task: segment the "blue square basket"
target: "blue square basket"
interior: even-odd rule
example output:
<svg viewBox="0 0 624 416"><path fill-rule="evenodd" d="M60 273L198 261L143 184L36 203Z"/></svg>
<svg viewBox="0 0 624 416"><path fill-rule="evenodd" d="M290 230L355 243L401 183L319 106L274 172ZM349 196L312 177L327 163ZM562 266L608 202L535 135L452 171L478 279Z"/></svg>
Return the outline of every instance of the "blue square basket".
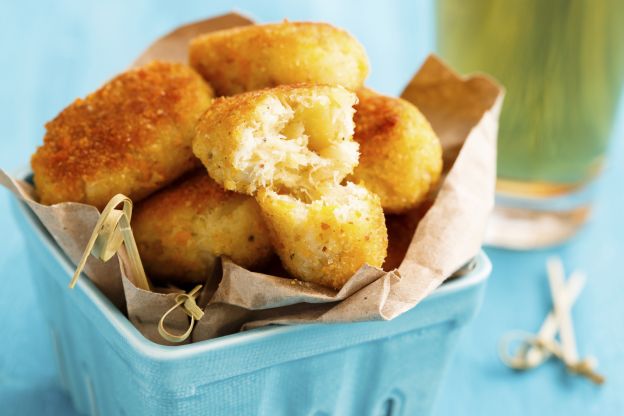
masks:
<svg viewBox="0 0 624 416"><path fill-rule="evenodd" d="M472 272L443 285L413 309L393 320L344 324L313 324L293 326L271 326L193 344L171 347L158 345L144 338L118 310L86 279L81 279L74 291L66 289L74 268L44 228L24 204L13 200L13 210L25 236L32 260L32 272L58 361L61 380L79 413L95 415L286 415L290 416L355 415L426 415L430 413L461 328L474 316L480 304L491 265L484 253L477 255Z"/></svg>

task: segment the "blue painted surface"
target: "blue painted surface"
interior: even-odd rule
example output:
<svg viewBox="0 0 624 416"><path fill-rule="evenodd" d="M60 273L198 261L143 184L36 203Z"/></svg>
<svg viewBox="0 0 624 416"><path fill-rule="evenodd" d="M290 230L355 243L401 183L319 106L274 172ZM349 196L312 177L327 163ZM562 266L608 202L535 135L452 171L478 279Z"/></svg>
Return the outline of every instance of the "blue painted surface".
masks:
<svg viewBox="0 0 624 416"><path fill-rule="evenodd" d="M436 415L524 415L528 414L607 415L624 414L624 306L624 273L619 262L624 254L624 222L622 218L624 166L624 113L622 109L606 172L598 185L594 218L576 238L558 249L524 253L488 250L495 267L482 311L463 336L438 401ZM367 48L373 67L369 85L385 93L397 93L433 46L430 1L236 1L114 1L93 3L82 1L37 2L24 0L0 4L0 123L4 133L1 140L0 167L14 169L26 165L30 154L41 140L44 123L77 96L83 96L122 69L155 37L182 23L237 8L263 21L291 19L325 20L352 31ZM56 370L43 321L37 309L33 286L28 275L29 259L17 227L8 212L8 192L0 191L0 276L0 414L73 414L68 400L56 383ZM496 353L498 339L508 329L536 330L547 311L550 300L543 266L548 254L560 254L569 268L580 267L589 275L588 284L573 311L580 352L597 355L608 383L599 389L583 380L567 376L555 361L527 374L514 374L499 363Z"/></svg>

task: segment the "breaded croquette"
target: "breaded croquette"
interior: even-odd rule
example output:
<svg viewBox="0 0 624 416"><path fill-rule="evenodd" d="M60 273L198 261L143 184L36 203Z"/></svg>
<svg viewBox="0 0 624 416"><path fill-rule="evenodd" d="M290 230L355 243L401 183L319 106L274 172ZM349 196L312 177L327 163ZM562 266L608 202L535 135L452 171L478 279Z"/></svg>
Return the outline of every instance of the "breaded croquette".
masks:
<svg viewBox="0 0 624 416"><path fill-rule="evenodd" d="M198 165L191 149L191 142L196 122L212 101L213 93L210 87L191 67L177 63L153 62L145 66L122 73L85 98L76 100L46 125L44 144L38 148L31 161L36 187L41 203L50 204L68 201L87 203L102 209L113 195L122 193L137 201L177 178Z"/></svg>
<svg viewBox="0 0 624 416"><path fill-rule="evenodd" d="M293 84L306 82L320 84L340 85L353 90L361 87L368 74L368 59L362 45L348 33L328 24L297 22L285 22L273 24L247 26L208 33L193 39L190 45L190 63L215 89L217 95L232 95L248 91L285 84Z"/></svg>
<svg viewBox="0 0 624 416"><path fill-rule="evenodd" d="M138 248L146 270L152 280L177 284L203 283L210 276L214 269L219 256L226 256L242 267L251 268L259 267L269 260L273 252L269 240L269 236L257 202L251 197L224 190L202 170L192 173L138 204L132 219L132 224Z"/></svg>
<svg viewBox="0 0 624 416"><path fill-rule="evenodd" d="M383 213L378 197L363 187L350 183L345 185L332 185L321 192L319 198L307 203L288 195L282 195L270 190L260 190L257 197L271 235L272 242L285 268L295 277L302 280L312 282L339 290L352 275L364 264L380 267L383 263L386 255L388 240Z"/></svg>
<svg viewBox="0 0 624 416"><path fill-rule="evenodd" d="M360 160L351 179L366 186L369 190L380 196L382 206L387 213L401 213L420 204L440 178L442 167L442 152L439 140L429 123L415 106L403 99L384 96L367 89L360 89L358 93L359 102L356 106L354 140L360 144Z"/></svg>
<svg viewBox="0 0 624 416"><path fill-rule="evenodd" d="M227 189L252 195L257 189L266 187L296 193L315 188L319 184L340 182L358 164L358 145L352 138L354 126L353 117L356 95L340 86L321 86L300 84L292 86L283 86L216 99L197 124L196 135L193 141L193 151L206 167L211 177Z"/></svg>

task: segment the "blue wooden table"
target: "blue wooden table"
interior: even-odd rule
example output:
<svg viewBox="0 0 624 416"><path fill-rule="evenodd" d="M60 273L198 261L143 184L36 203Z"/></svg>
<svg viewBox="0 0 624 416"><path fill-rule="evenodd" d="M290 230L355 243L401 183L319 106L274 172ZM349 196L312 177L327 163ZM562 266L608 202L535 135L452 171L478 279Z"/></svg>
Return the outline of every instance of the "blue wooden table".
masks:
<svg viewBox="0 0 624 416"><path fill-rule="evenodd" d="M624 260L624 222L621 211L624 206L624 111L622 107L607 169L599 183L593 220L571 242L556 249L521 253L488 249L495 268L481 313L465 332L440 395L436 415L538 415L555 414L578 415L624 415L624 275L619 261ZM261 21L292 20L325 20L352 31L368 49L373 69L368 85L385 93L397 94L433 46L433 4L429 1L256 1L114 1L94 3L83 1L38 2L25 0L0 5L0 100L0 125L3 129L0 166L9 170L24 167L43 134L43 124L76 97L85 95L124 67L154 38L182 23L238 8ZM30 259L8 210L8 191L0 194L0 283L0 414L33 415L73 414L70 402L57 384L55 365L28 273ZM600 369L607 377L607 383L599 388L580 378L568 376L560 364L554 361L528 373L518 374L506 369L497 358L497 344L501 335L511 329L536 330L550 307L550 297L544 267L547 256L558 253L568 268L582 268L589 276L587 285L573 311L580 352L595 355L600 361Z"/></svg>

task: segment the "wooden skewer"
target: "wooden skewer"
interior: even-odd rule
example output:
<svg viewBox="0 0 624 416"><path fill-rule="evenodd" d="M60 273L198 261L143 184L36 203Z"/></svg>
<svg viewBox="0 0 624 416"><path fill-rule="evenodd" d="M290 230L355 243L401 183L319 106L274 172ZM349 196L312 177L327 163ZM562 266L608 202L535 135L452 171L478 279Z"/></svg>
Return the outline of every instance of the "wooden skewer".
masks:
<svg viewBox="0 0 624 416"><path fill-rule="evenodd" d="M563 347L558 345L555 341L548 341L535 338L534 340L534 344L549 351L556 357L561 360L569 371L587 378L593 382L600 385L604 383L605 377L594 371L595 361L590 357L579 361L571 362L567 361L564 355L564 351Z"/></svg>
<svg viewBox="0 0 624 416"><path fill-rule="evenodd" d="M548 276L553 304L553 312L558 325L561 342L563 356L567 362L577 362L579 358L576 343L571 317L571 305L564 292L565 281L565 277L562 260L558 257L550 257L547 262Z"/></svg>
<svg viewBox="0 0 624 416"><path fill-rule="evenodd" d="M551 257L547 263L548 278L553 302L553 311L548 314L536 336L520 331L513 331L505 335L501 341L499 353L502 361L509 367L519 370L526 370L538 366L550 356L556 357L564 363L568 371L585 377L597 384L605 383L605 377L595 371L596 361L592 356L580 360L578 354L571 314L571 309L585 284L586 278L584 274L577 271L572 274L566 284L563 265L559 257ZM515 355L509 355L509 345L514 342L520 342L520 347ZM558 331L560 335L561 344L557 343L555 338Z"/></svg>
<svg viewBox="0 0 624 416"><path fill-rule="evenodd" d="M568 300L567 305L568 312L576 301L582 290L585 284L586 280L584 275L579 273L575 273L567 280L563 289L563 293ZM550 311L539 330L537 335L539 339L548 340L554 340L558 331L558 324L554 313ZM530 347L526 352L526 360L531 367L534 367L540 364L548 358L548 354L542 349L534 347Z"/></svg>
<svg viewBox="0 0 624 416"><path fill-rule="evenodd" d="M70 289L74 287L83 269L90 254L103 261L109 261L124 243L127 251L132 274L133 283L140 289L150 291L150 286L142 264L130 225L132 213L132 201L124 195L118 193L108 203L100 215L69 285ZM116 209L119 204L123 204L122 210Z"/></svg>
<svg viewBox="0 0 624 416"><path fill-rule="evenodd" d="M161 318L158 325L158 331L161 336L164 339L174 343L184 342L190 335L194 327L196 321L198 321L204 316L204 312L199 307L196 303L196 298L203 285L198 285L188 293L183 293L179 294L175 297L176 302ZM181 334L174 334L167 330L165 325L165 321L168 315L174 311L177 307L182 307L183 312L190 317L190 322L185 332Z"/></svg>

